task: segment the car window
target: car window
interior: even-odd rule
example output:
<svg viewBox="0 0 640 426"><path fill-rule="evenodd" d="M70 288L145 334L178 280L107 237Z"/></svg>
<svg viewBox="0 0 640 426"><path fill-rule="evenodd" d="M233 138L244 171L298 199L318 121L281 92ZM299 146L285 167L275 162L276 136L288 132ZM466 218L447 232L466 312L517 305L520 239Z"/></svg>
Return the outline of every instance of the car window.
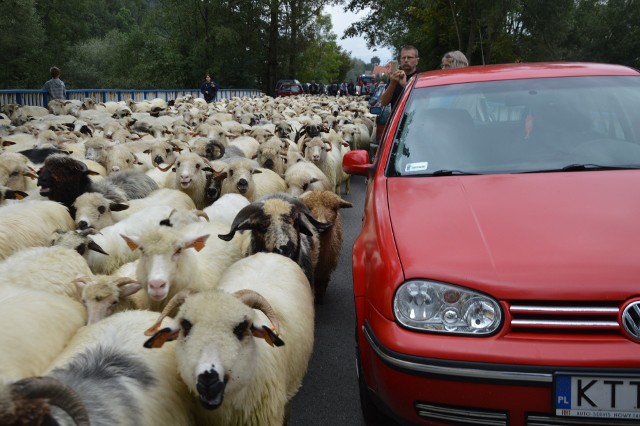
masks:
<svg viewBox="0 0 640 426"><path fill-rule="evenodd" d="M413 89L395 135L394 147L387 170L389 176L429 175L435 171L446 170L473 173L510 173L555 170L573 164L594 164L612 167L623 166L640 167L640 77L571 77L501 81L443 86Z"/></svg>

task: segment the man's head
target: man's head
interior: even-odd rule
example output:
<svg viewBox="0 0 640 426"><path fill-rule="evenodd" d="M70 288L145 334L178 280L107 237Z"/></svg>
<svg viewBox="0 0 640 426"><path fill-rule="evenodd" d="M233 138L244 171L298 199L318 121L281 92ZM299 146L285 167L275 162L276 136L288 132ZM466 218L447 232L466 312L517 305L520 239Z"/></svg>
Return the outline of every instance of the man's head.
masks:
<svg viewBox="0 0 640 426"><path fill-rule="evenodd" d="M414 46L408 45L401 49L400 58L401 69L407 74L413 74L416 70L419 59L419 54L417 49Z"/></svg>
<svg viewBox="0 0 640 426"><path fill-rule="evenodd" d="M466 57L462 52L458 51L452 51L446 53L443 57L441 63L441 69L452 68L457 68L466 67L469 65L468 61Z"/></svg>
<svg viewBox="0 0 640 426"><path fill-rule="evenodd" d="M61 72L59 68L55 66L54 66L50 68L50 74L52 78L57 78L60 76Z"/></svg>

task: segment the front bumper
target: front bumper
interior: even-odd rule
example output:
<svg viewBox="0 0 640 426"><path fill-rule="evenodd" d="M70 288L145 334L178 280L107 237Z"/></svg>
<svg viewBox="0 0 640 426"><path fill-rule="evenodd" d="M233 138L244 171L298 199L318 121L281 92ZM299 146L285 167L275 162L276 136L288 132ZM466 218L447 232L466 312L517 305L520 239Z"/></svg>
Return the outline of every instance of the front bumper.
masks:
<svg viewBox="0 0 640 426"><path fill-rule="evenodd" d="M537 425L630 425L638 423L616 420L560 417L554 416L553 401L553 380L555 371L603 374L608 373L621 375L638 374L638 369L620 369L602 368L598 369L504 364L446 360L412 356L396 352L384 346L366 321L361 330L360 347L366 381L376 399L407 424L450 425Z"/></svg>

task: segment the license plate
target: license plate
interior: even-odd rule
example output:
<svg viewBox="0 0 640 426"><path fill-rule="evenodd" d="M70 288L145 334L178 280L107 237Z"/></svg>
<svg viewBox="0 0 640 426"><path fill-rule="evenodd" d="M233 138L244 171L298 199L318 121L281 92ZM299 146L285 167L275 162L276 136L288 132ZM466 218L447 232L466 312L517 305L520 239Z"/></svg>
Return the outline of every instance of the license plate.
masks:
<svg viewBox="0 0 640 426"><path fill-rule="evenodd" d="M622 419L640 419L640 377L589 376L561 374L556 374L554 384L555 389L554 400L556 415L563 416Z"/></svg>

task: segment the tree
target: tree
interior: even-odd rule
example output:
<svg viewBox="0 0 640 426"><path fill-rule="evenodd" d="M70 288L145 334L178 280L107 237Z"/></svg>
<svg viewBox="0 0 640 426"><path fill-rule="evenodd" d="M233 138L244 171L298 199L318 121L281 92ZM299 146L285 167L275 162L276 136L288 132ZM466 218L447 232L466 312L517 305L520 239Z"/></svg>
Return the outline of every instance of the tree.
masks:
<svg viewBox="0 0 640 426"><path fill-rule="evenodd" d="M380 58L377 56L373 56L370 62L373 69L375 66L379 66L381 62Z"/></svg>
<svg viewBox="0 0 640 426"><path fill-rule="evenodd" d="M36 12L34 0L2 0L2 8L4 17L1 18L0 33L0 84L0 88L14 88L22 86L41 87L45 81L49 78L48 67L41 56L44 48L44 30L41 22Z"/></svg>

